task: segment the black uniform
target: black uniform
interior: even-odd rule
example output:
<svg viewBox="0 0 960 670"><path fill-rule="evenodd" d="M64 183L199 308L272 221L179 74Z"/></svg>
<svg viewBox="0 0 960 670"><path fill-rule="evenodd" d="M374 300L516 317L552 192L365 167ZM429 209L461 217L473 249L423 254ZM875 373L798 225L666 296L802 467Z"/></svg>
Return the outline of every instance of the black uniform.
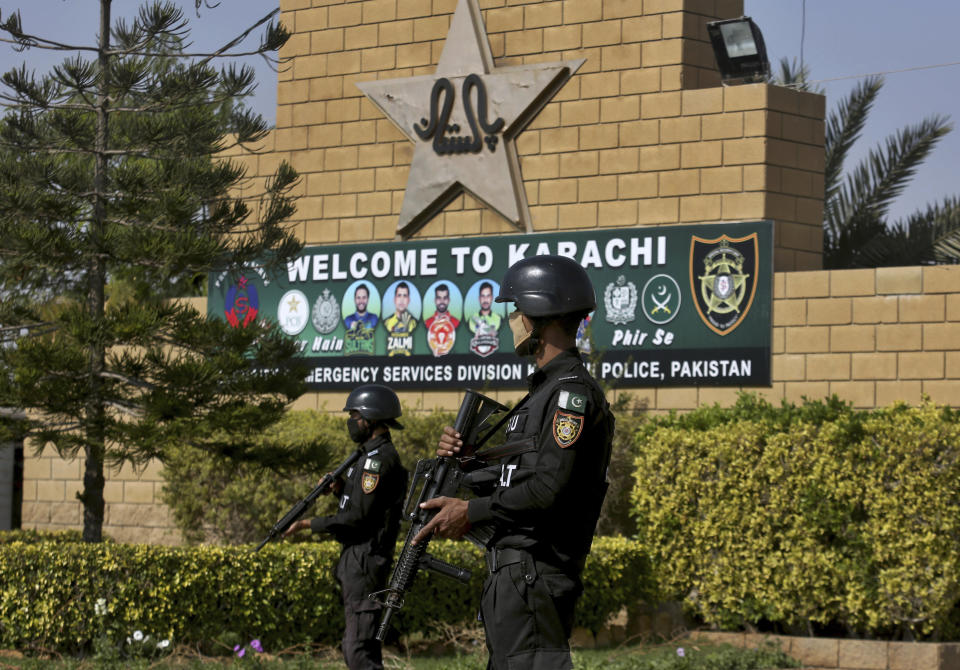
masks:
<svg viewBox="0 0 960 670"><path fill-rule="evenodd" d="M496 451L508 453L499 464L471 474L467 479L482 496L469 501L468 518L473 525L493 522L494 534L488 545L487 561L490 574L484 586L481 609L490 656L489 669L554 670L571 667L568 640L572 629L575 604L582 590L580 577L592 540L606 488L606 470L610 459L614 421L602 390L586 370L576 349L564 351L529 377L530 399L509 421L506 443Z"/></svg>
<svg viewBox="0 0 960 670"><path fill-rule="evenodd" d="M367 598L368 594L385 588L397 539L408 473L401 463L388 432L367 440L362 446L366 454L347 472L337 514L332 516L312 518L311 529L315 532L329 532L343 545L335 575L341 586L346 622L342 648L347 666L352 670L383 668L380 644L375 637L380 606Z"/></svg>

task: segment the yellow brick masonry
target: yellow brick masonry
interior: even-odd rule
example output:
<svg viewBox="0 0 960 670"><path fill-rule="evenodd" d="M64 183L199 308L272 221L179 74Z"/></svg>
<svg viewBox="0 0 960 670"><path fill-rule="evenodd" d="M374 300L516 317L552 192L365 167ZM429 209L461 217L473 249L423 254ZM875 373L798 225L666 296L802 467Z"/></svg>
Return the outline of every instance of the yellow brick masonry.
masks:
<svg viewBox="0 0 960 670"><path fill-rule="evenodd" d="M820 268L824 98L761 84L721 88L706 35L705 21L742 15L743 0L479 0L497 67L584 57L586 64L518 139L518 149L535 231L770 218L776 221L773 386L754 390L775 401L837 394L863 408L899 401L918 402L924 393L941 403L960 404L960 268L896 268L880 270L785 272ZM282 20L295 34L282 54L290 63L278 73L277 128L252 152L230 147L224 155L244 166L248 178L239 192L254 204L282 160L300 171L298 211L291 224L304 243L379 242L393 239L412 154L412 144L359 93L356 82L434 73L457 0L281 0ZM121 541L179 542L161 497L162 478L157 465L140 472L108 472L106 532ZM49 449L26 457L23 518L26 528L79 527L80 463L62 461ZM513 232L510 226L467 194L419 232L419 236L458 236ZM624 390L652 413L734 401L738 389L686 388ZM458 393L403 393L408 412L457 407ZM294 408L333 411L342 406L342 395L309 394L296 402ZM499 400L517 400L519 392L497 392Z"/></svg>
<svg viewBox="0 0 960 670"><path fill-rule="evenodd" d="M704 26L708 20L742 15L743 0L551 0L536 3L511 0L479 0L497 67L585 57L585 65L519 138L518 148L535 231L760 219L776 219L776 269L812 270L820 265L823 178L823 97L761 84L721 88ZM393 240L413 147L359 92L356 82L433 73L457 0L281 0L282 20L296 35L282 53L293 63L279 75L277 127L268 147L248 163L253 187L285 158L304 176L295 226L308 244ZM420 237L471 235L513 231L510 226L465 194L416 234Z"/></svg>
<svg viewBox="0 0 960 670"><path fill-rule="evenodd" d="M918 403L925 394L938 403L960 407L960 267L936 267L778 273L774 277L772 387L751 389L777 403L782 399L800 401L802 397L819 398L833 393L861 408L884 406L897 401ZM107 533L118 540L165 543L181 541L161 500L162 477L159 465L153 464L138 473L128 468L106 474ZM81 508L74 495L80 487L80 462L60 460L50 449L35 457L29 449L25 460L23 526L35 528L78 528L81 522ZM611 401L624 394L653 413L689 410L706 404L732 404L739 389L688 388L612 390ZM428 412L436 408L451 410L458 406L461 394L451 391L401 393L406 412ZM312 394L300 398L292 408L337 412L343 405L343 394ZM498 400L517 401L520 391L495 392ZM200 300L194 306L205 309Z"/></svg>

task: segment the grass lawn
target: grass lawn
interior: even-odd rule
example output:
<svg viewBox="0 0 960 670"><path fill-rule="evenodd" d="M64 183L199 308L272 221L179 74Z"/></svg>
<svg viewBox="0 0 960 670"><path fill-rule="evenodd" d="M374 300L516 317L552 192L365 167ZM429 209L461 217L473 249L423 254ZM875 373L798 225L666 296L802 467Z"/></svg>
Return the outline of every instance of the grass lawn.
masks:
<svg viewBox="0 0 960 670"><path fill-rule="evenodd" d="M724 645L691 645L688 640L668 645L637 645L598 650L578 650L573 653L575 670L760 670L799 667L797 663L773 647L759 651L737 649ZM223 668L268 668L274 670L341 670L345 667L337 651L327 650L314 655L304 654L280 657L256 653L248 649L243 657L195 657L182 650L177 654L160 659L122 659L111 661L95 659L45 659L21 657L0 651L0 670L93 670L99 668L131 668L137 670L183 670ZM472 653L442 656L401 656L385 653L385 667L391 670L485 670L487 651L479 649Z"/></svg>

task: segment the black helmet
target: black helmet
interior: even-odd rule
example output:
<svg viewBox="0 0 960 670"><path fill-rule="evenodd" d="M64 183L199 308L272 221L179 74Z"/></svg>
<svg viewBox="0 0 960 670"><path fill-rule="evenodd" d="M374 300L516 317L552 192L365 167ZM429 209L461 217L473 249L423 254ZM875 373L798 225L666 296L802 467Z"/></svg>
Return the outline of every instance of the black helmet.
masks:
<svg viewBox="0 0 960 670"><path fill-rule="evenodd" d="M530 317L552 317L568 314L592 312L596 307L596 300L591 280L582 266L574 260L565 256L541 255L522 259L510 267L504 275L496 302L515 302L517 310Z"/></svg>
<svg viewBox="0 0 960 670"><path fill-rule="evenodd" d="M402 415L400 402L395 392L387 386L376 384L366 384L358 387L351 392L345 404L344 411L357 410L364 419L371 421L380 421L393 428L401 429L404 427L395 419Z"/></svg>

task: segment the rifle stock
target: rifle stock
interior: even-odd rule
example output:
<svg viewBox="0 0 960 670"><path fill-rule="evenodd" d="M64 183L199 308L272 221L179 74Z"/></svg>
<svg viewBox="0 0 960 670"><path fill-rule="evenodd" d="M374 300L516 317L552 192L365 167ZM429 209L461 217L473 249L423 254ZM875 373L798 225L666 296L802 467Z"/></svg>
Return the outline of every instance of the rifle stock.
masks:
<svg viewBox="0 0 960 670"><path fill-rule="evenodd" d="M430 538L413 545L412 540L435 515L437 511L420 509L420 504L436 497L454 497L459 489L464 473L457 458L439 457L419 461L404 504L405 514L411 523L402 549L387 589L367 596L383 604L383 613L376 637L381 643L386 637L392 615L404 605L405 596L421 567L425 568L468 584L472 576L471 572L435 558L426 553ZM471 390L467 390L457 415L454 428L462 436L461 458L470 457L476 448L485 441L496 427L478 439L481 430L490 416L507 408L495 401ZM419 487L420 492L414 505L410 505ZM385 594L382 600L378 597Z"/></svg>
<svg viewBox="0 0 960 670"><path fill-rule="evenodd" d="M336 479L343 475L365 452L359 447L332 472L325 475L314 489L305 497L293 506L272 528L267 535L256 548L254 552L257 552L270 541L282 535L287 528L304 514L319 496L327 491Z"/></svg>

